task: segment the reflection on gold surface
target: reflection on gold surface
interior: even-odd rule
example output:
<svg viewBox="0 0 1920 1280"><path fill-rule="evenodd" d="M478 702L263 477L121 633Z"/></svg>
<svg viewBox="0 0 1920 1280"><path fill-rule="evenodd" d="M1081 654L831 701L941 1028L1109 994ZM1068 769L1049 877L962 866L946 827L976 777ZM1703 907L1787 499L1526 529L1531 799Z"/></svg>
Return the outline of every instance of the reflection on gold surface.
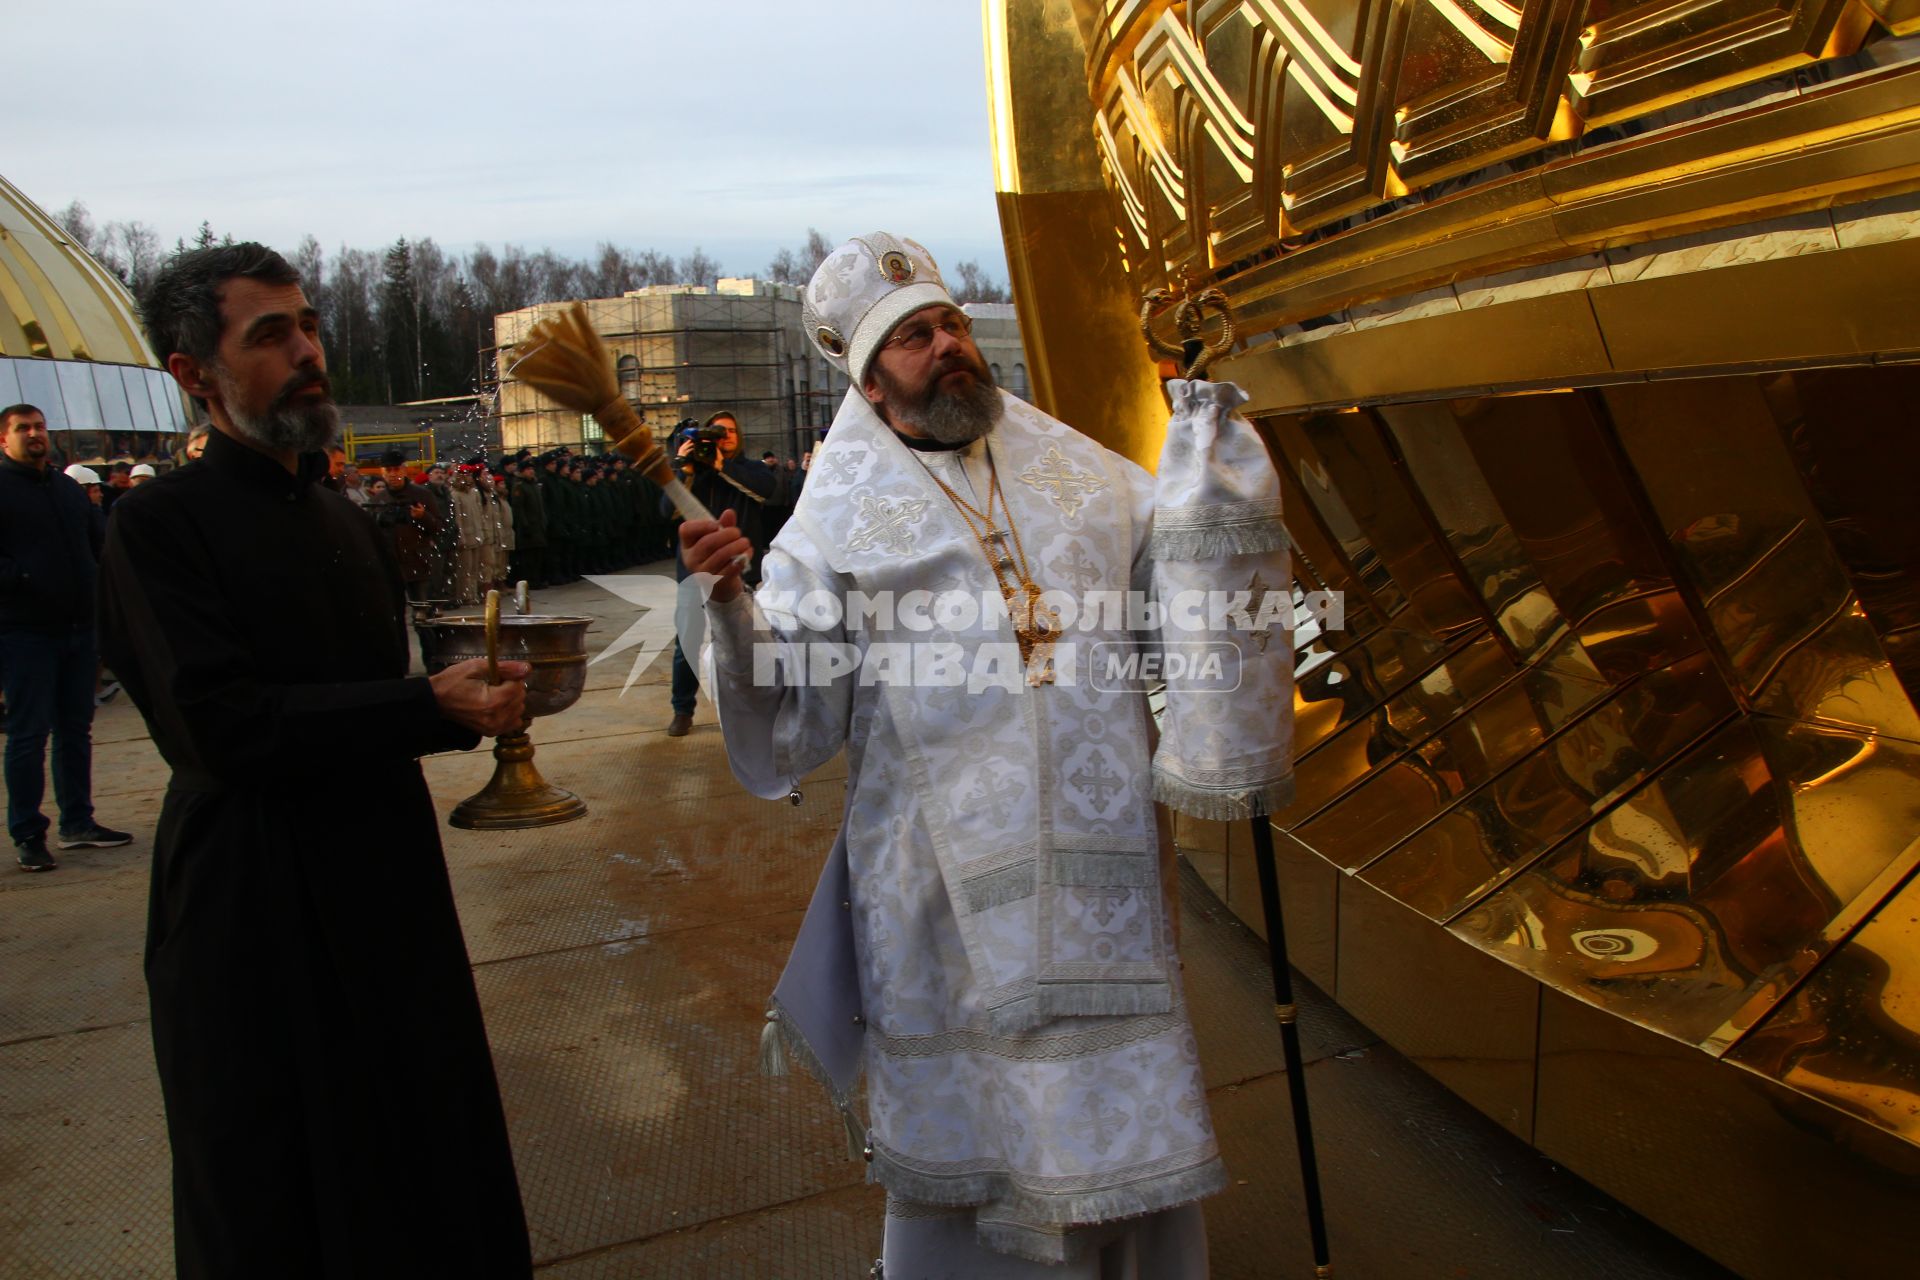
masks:
<svg viewBox="0 0 1920 1280"><path fill-rule="evenodd" d="M1655 530L1649 528L1635 500L1633 483L1608 442L1593 402L1580 392L1524 397L1491 397L1452 404L1466 441L1542 585L1602 673L1616 683L1643 670L1668 665L1698 650L1700 643L1683 603L1678 598Z"/></svg>
<svg viewBox="0 0 1920 1280"><path fill-rule="evenodd" d="M1349 503L1326 464L1308 446L1297 420L1275 419L1261 422L1281 479L1283 509L1292 523L1316 525L1337 549L1341 561L1350 571L1351 580L1366 601L1403 625L1420 625L1419 617L1401 618L1408 601L1405 583L1397 579L1365 523ZM1372 515L1371 501L1362 510ZM1372 495L1361 494L1363 502Z"/></svg>
<svg viewBox="0 0 1920 1280"><path fill-rule="evenodd" d="M1304 760L1331 735L1362 719L1414 679L1430 671L1447 651L1443 645L1419 633L1389 626L1344 650L1314 652L1296 673L1294 710L1296 755Z"/></svg>
<svg viewBox="0 0 1920 1280"><path fill-rule="evenodd" d="M1337 804L1289 830L1336 866L1358 869L1541 745L1573 717L1609 691L1577 646L1569 646L1563 665L1549 663L1524 671L1442 724L1428 723L1431 735L1381 768Z"/></svg>
<svg viewBox="0 0 1920 1280"><path fill-rule="evenodd" d="M1263 419L1264 433L1283 477L1283 509L1304 514L1340 546L1345 563L1351 566L1367 597L1392 613L1402 625L1416 625L1443 639L1482 626L1490 616L1479 599L1464 588L1447 545L1434 537L1435 528L1419 494L1392 462L1381 426L1370 414L1356 413ZM1399 612L1403 599L1413 606L1410 614Z"/></svg>
<svg viewBox="0 0 1920 1280"><path fill-rule="evenodd" d="M1841 930L1878 902L1861 899L1883 876L1906 873L1920 854L1920 748L1836 730L1757 718L1735 722L1683 757L1570 841L1453 922L1453 931L1506 961L1619 1016L1717 1053L1819 961Z"/></svg>
<svg viewBox="0 0 1920 1280"><path fill-rule="evenodd" d="M1603 393L1617 433L1676 552L1733 677L1751 706L1774 714L1878 731L1920 742L1920 721L1860 605L1819 512L1809 497L1759 382L1747 379L1614 386Z"/></svg>
<svg viewBox="0 0 1920 1280"><path fill-rule="evenodd" d="M1468 582L1478 592L1520 658L1528 659L1566 634L1566 624L1521 547L1467 447L1454 413L1440 403L1382 405L1376 412L1388 428L1414 482L1428 503Z"/></svg>
<svg viewBox="0 0 1920 1280"><path fill-rule="evenodd" d="M1915 405L1920 403L1920 368L1895 366L1868 370L1806 370L1760 377L1759 391L1787 446L1788 453L1864 611L1910 700L1920 697L1920 503L1912 502L1912 477L1920 472L1920 437L1909 428Z"/></svg>
<svg viewBox="0 0 1920 1280"><path fill-rule="evenodd" d="M1332 672L1342 677L1332 683L1318 682L1315 690L1336 693L1314 706L1312 742L1303 745L1297 727L1294 799L1274 819L1279 826L1289 829L1445 723L1462 708L1507 677L1512 669L1501 648L1484 634L1460 646L1432 669L1416 673L1401 664L1398 684L1368 692L1348 675L1358 664ZM1407 632L1392 652L1412 656L1440 653L1434 642ZM1304 694L1296 699L1297 712L1306 706Z"/></svg>
<svg viewBox="0 0 1920 1280"><path fill-rule="evenodd" d="M1920 878L1911 880L1833 953L1796 992L1738 1044L1729 1059L1881 1127L1920 1143Z"/></svg>
<svg viewBox="0 0 1920 1280"><path fill-rule="evenodd" d="M1576 720L1516 766L1475 791L1361 872L1363 879L1434 920L1447 920L1593 819L1594 815L1731 714L1734 706L1704 656L1670 669L1648 673Z"/></svg>
<svg viewBox="0 0 1920 1280"><path fill-rule="evenodd" d="M1293 467L1282 459L1277 463L1283 510L1295 556L1312 564L1323 586L1344 592L1348 630L1365 631L1379 627L1405 603L1340 505L1332 508L1339 525L1330 525L1308 494L1306 484L1294 474ZM1370 586L1349 556L1350 549L1374 577ZM1384 599L1374 595L1374 587L1387 593ZM1319 488L1317 476L1308 478Z"/></svg>

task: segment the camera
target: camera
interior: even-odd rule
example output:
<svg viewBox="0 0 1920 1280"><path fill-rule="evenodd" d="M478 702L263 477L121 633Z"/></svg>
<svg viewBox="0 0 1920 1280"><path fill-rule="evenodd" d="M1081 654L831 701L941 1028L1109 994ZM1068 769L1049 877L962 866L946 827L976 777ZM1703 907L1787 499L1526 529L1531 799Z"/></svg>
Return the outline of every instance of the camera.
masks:
<svg viewBox="0 0 1920 1280"><path fill-rule="evenodd" d="M703 425L692 419L684 419L676 428L675 434L679 439L691 442L693 446L689 458L697 464L708 467L717 467L720 446L727 436L726 428L718 425Z"/></svg>

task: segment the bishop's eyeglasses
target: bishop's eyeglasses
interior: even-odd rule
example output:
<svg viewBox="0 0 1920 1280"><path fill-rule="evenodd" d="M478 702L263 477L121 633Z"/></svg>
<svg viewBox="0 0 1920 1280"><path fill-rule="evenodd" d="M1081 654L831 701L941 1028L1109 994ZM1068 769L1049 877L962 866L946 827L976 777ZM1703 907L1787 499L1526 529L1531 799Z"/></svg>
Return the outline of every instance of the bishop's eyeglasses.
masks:
<svg viewBox="0 0 1920 1280"><path fill-rule="evenodd" d="M968 337L974 324L973 318L961 312L953 312L940 322L933 324L918 324L901 330L881 344L882 348L897 346L906 352L918 352L927 349L933 340L936 332L945 332L958 339Z"/></svg>

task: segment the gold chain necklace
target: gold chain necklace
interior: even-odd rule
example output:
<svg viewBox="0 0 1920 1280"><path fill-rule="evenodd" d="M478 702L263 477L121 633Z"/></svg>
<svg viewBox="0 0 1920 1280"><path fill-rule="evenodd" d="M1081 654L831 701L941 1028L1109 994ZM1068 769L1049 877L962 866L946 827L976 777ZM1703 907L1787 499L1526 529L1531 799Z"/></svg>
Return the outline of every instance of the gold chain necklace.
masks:
<svg viewBox="0 0 1920 1280"><path fill-rule="evenodd" d="M922 467L959 512L989 565L1007 607L1029 685L1052 683L1054 676L1049 655L1060 625L1058 613L1042 601L1041 590L1033 579L1020 534L1000 486L996 467L990 449L987 455L991 478L986 512L966 501L921 460ZM1008 531L1003 535L991 517L997 503L1006 516ZM1011 535L1012 555L1007 554L1006 539Z"/></svg>

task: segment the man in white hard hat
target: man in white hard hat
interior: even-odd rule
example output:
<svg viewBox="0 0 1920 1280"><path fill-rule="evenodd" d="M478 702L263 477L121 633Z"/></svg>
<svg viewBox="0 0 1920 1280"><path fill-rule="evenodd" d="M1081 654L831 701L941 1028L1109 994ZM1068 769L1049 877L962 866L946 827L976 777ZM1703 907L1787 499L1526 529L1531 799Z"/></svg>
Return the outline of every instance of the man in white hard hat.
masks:
<svg viewBox="0 0 1920 1280"><path fill-rule="evenodd" d="M97 508L102 505L101 478L95 470L82 464L75 463L66 467L64 474L82 487L91 503Z"/></svg>
<svg viewBox="0 0 1920 1280"><path fill-rule="evenodd" d="M129 488L138 488L143 484L156 478L157 473L155 468L151 465L146 463L140 463L133 466L129 474Z"/></svg>

